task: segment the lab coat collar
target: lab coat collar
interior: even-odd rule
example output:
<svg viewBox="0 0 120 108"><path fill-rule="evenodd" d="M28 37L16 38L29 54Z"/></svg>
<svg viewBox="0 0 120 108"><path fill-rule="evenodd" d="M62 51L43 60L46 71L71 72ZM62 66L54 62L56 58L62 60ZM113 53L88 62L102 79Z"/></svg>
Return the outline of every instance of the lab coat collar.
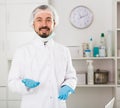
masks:
<svg viewBox="0 0 120 108"><path fill-rule="evenodd" d="M44 40L39 36L38 35L36 32L34 33L35 37L34 41L35 45L40 46L45 46L44 44ZM52 46L54 43L54 42L53 38L52 38L48 40L46 44L46 46Z"/></svg>

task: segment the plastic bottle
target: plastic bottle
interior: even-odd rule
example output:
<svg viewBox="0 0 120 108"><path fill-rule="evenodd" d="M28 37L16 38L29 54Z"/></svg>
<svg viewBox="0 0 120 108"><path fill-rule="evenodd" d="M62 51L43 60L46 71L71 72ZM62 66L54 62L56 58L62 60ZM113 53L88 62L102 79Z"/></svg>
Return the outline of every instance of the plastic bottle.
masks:
<svg viewBox="0 0 120 108"><path fill-rule="evenodd" d="M90 55L92 58L93 54L93 41L92 36L89 41L89 43Z"/></svg>
<svg viewBox="0 0 120 108"><path fill-rule="evenodd" d="M101 33L100 43L99 52L99 56L101 57L105 57L106 56L106 52L105 39L104 33Z"/></svg>
<svg viewBox="0 0 120 108"><path fill-rule="evenodd" d="M99 57L99 45L95 44L93 48L93 56L95 57Z"/></svg>
<svg viewBox="0 0 120 108"><path fill-rule="evenodd" d="M107 52L107 56L110 57L112 56L112 31L108 31L107 33L106 44Z"/></svg>
<svg viewBox="0 0 120 108"><path fill-rule="evenodd" d="M94 62L91 60L87 60L88 67L87 72L87 83L90 84L94 84L94 69L92 63Z"/></svg>

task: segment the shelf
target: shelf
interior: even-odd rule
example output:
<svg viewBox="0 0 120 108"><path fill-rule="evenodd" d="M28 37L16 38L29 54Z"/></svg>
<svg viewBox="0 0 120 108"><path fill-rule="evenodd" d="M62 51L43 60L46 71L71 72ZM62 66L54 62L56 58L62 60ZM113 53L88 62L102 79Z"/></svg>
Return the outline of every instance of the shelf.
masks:
<svg viewBox="0 0 120 108"><path fill-rule="evenodd" d="M72 60L86 60L90 59L95 60L99 59L110 60L108 59L112 60L111 59L115 60L115 57L81 57L79 58L72 58ZM120 57L119 56L119 58L120 58Z"/></svg>
<svg viewBox="0 0 120 108"><path fill-rule="evenodd" d="M84 85L77 85L77 87L116 87L115 84L111 83L107 84L99 84L87 85L88 84Z"/></svg>
<svg viewBox="0 0 120 108"><path fill-rule="evenodd" d="M117 31L120 31L120 28L117 28Z"/></svg>
<svg viewBox="0 0 120 108"><path fill-rule="evenodd" d="M117 87L120 87L120 84L118 84Z"/></svg>
<svg viewBox="0 0 120 108"><path fill-rule="evenodd" d="M120 59L120 57L117 57L117 59Z"/></svg>
<svg viewBox="0 0 120 108"><path fill-rule="evenodd" d="M120 0L117 0L117 2L120 2Z"/></svg>
<svg viewBox="0 0 120 108"><path fill-rule="evenodd" d="M6 86L0 86L0 88L3 87L8 87Z"/></svg>

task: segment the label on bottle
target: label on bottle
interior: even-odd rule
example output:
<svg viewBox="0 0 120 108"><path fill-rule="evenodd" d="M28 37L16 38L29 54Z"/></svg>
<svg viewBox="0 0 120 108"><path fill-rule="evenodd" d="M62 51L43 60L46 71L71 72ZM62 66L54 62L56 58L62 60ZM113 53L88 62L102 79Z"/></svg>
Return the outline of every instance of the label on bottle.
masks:
<svg viewBox="0 0 120 108"><path fill-rule="evenodd" d="M91 51L92 50L86 49L85 52L85 57L90 57Z"/></svg>
<svg viewBox="0 0 120 108"><path fill-rule="evenodd" d="M106 55L105 46L101 46L99 49L99 56L101 57L105 57Z"/></svg>
<svg viewBox="0 0 120 108"><path fill-rule="evenodd" d="M83 43L82 46L83 53L83 57L86 57L85 52L86 49L87 51L88 47L88 43Z"/></svg>

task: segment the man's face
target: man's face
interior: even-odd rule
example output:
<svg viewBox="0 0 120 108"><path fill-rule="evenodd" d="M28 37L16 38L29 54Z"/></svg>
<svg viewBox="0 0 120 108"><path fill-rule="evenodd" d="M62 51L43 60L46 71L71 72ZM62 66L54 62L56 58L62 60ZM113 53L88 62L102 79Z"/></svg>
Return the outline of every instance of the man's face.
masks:
<svg viewBox="0 0 120 108"><path fill-rule="evenodd" d="M40 37L45 38L49 36L52 32L54 28L55 24L55 21L53 19L53 15L51 11L46 9L47 10L38 10L38 11L35 16L34 18L33 25L35 31Z"/></svg>

